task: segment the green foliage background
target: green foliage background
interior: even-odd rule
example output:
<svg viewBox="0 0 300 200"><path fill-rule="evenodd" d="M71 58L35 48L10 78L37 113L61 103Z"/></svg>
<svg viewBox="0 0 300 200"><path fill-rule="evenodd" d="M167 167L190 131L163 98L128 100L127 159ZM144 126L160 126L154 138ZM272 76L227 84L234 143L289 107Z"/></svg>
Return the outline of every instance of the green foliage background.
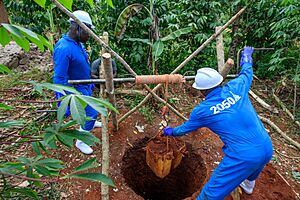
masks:
<svg viewBox="0 0 300 200"><path fill-rule="evenodd" d="M255 57L256 67L255 73L260 77L286 76L299 82L299 66L300 4L299 0L284 0L280 1L266 0L256 1L234 0L203 1L189 0L154 0L155 14L160 18L160 32L162 37L181 28L192 27L193 31L174 40L166 42L164 51L158 62L159 74L169 73L183 61L207 39L213 34L216 26L222 25L242 7L247 6L245 13L241 17L238 26L238 31L232 36L231 27L223 33L224 39L225 53L227 52L233 38L238 38L237 50L246 45L257 47L273 47L276 51L268 52L258 52ZM129 63L138 74L152 74L147 65L148 47L145 43L129 41L125 38L137 38L148 39L151 20L145 10L134 16L129 21L123 38L118 44L114 35L115 24L119 15L125 7L133 3L140 3L149 8L149 0L134 1L130 0L113 0L114 8L110 7L104 0L95 1L93 9L86 1L74 0L73 10L80 9L89 12L96 27L95 32L100 35L104 30L110 33L110 46ZM44 34L49 31L50 22L49 17L46 13L51 1L47 0L45 9L40 7L31 0L13 1L5 0L5 5L8 10L10 18L13 23L20 24L38 33ZM214 41L207 47L183 69L179 73L190 71L194 72L201 67L216 67L217 63L215 45ZM59 36L68 30L68 17L57 8L52 9L55 27L55 33ZM95 60L101 47L96 45L95 41L90 40L88 44L91 48L90 56L91 60ZM119 76L125 76L129 73L119 63L118 68Z"/></svg>

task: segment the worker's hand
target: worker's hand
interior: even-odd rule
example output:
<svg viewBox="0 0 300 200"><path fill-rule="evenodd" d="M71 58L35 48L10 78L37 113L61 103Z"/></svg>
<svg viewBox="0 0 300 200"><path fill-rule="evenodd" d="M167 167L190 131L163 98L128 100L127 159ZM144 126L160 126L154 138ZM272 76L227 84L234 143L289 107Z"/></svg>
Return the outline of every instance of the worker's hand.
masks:
<svg viewBox="0 0 300 200"><path fill-rule="evenodd" d="M244 49L243 49L240 61L240 65L241 67L244 63L248 63L252 65L252 55L254 48L252 47L244 47Z"/></svg>
<svg viewBox="0 0 300 200"><path fill-rule="evenodd" d="M169 127L165 127L167 128L164 128L163 133L164 131L164 136L173 136L173 128Z"/></svg>

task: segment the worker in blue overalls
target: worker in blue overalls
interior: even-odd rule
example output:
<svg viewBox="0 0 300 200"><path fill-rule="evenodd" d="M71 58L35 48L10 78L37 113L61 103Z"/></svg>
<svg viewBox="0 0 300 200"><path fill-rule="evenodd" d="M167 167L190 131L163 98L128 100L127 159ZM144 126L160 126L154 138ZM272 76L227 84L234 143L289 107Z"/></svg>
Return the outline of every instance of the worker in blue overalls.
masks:
<svg viewBox="0 0 300 200"><path fill-rule="evenodd" d="M67 34L62 36L55 46L53 58L54 62L54 72L53 83L60 84L68 86L72 86L78 91L82 93L83 95L92 96L92 90L93 86L92 84L86 85L79 84L77 85L72 85L68 84L68 80L80 80L91 79L90 65L87 54L84 48L83 43L87 42L89 38L88 33L81 28L71 17L70 20L70 28ZM96 121L98 112L89 106L86 106L85 110L86 112L86 116L91 118L94 120L89 120L85 123L84 127L80 127L80 131L89 131L96 127L101 127L101 122ZM92 21L89 14L84 11L78 10L73 12L76 17L89 28L94 28ZM91 154L93 151L91 147L79 140L77 140L75 145L79 150L85 154ZM63 96L61 93L56 92L56 98L59 98ZM66 115L71 114L67 110Z"/></svg>
<svg viewBox="0 0 300 200"><path fill-rule="evenodd" d="M230 81L222 87L220 85L224 79L216 70L209 68L202 68L197 71L193 88L198 89L206 97L203 101L193 109L188 120L180 126L173 128L167 126L164 130L164 136L181 136L202 127L207 127L217 134L224 143L223 149L224 155L223 159L215 170L197 198L197 200L222 200L240 185L247 194L252 194L256 179L264 167L270 160L272 156L272 144L271 140L248 97L253 75L252 62L253 47L245 47L243 50L240 63L242 68L238 77Z"/></svg>

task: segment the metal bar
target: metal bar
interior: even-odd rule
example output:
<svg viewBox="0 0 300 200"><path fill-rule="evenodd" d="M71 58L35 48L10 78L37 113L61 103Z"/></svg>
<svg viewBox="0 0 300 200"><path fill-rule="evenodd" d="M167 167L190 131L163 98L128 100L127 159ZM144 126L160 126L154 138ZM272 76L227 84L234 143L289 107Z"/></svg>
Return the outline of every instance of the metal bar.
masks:
<svg viewBox="0 0 300 200"><path fill-rule="evenodd" d="M69 79L68 84L88 84L95 83L93 84L105 83L105 79L88 79L86 80L70 80ZM120 83L131 82L135 82L135 78L115 78L113 79L114 83ZM183 77L187 80L192 80L196 77L194 76L185 76ZM232 78L237 77L236 73L231 75L227 75L227 78Z"/></svg>

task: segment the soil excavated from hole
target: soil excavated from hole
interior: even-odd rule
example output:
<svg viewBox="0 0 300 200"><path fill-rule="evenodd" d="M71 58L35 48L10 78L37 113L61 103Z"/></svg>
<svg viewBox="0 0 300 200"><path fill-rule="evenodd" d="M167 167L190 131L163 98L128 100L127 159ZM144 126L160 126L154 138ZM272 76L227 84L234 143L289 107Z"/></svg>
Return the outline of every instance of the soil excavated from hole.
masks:
<svg viewBox="0 0 300 200"><path fill-rule="evenodd" d="M169 175L164 178L157 177L146 163L146 155L145 148L150 138L146 137L141 140L136 141L131 148L127 149L122 160L123 161L121 170L126 182L135 192L137 194L141 196L145 199L166 200L180 200L190 196L202 187L207 176L207 170L202 157L194 152L191 145L186 143L187 151L181 162L177 168L171 171Z"/></svg>

